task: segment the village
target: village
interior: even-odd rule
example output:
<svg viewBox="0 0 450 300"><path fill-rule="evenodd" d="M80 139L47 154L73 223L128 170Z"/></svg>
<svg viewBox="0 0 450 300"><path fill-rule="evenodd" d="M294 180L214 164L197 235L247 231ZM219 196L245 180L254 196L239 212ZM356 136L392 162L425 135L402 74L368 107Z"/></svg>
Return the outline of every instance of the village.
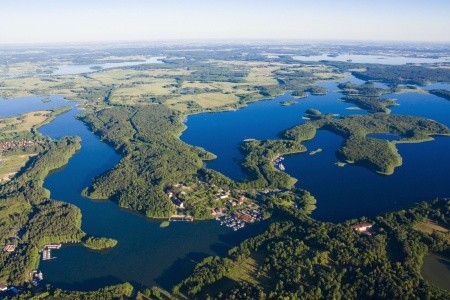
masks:
<svg viewBox="0 0 450 300"><path fill-rule="evenodd" d="M24 150L27 148L31 147L35 147L39 145L39 142L35 140L23 139L16 141L9 141L1 142L0 145L0 151L4 152L19 149Z"/></svg>
<svg viewBox="0 0 450 300"><path fill-rule="evenodd" d="M234 191L218 187L212 184L209 184L199 181L194 184L189 185L182 183L176 184L169 187L166 190L167 195L172 202L176 207L177 213L169 218L169 221L193 221L196 214L199 215L196 211L200 206L203 212L199 219L210 219L215 218L220 224L228 227L236 231L245 227L246 224L251 224L262 220L262 208L256 201L246 196L238 191Z"/></svg>

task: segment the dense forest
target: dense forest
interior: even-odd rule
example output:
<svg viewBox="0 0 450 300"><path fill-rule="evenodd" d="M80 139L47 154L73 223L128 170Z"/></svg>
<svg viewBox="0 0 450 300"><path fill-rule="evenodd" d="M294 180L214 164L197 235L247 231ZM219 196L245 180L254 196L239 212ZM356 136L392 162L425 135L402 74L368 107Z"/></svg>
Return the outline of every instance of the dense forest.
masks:
<svg viewBox="0 0 450 300"><path fill-rule="evenodd" d="M299 143L288 140L274 140L260 141L253 140L242 143L241 150L245 156L243 163L243 167L250 176L250 180L242 181L239 186L243 189L247 189L251 188L255 189L268 188L290 188L295 184L296 180L285 173L278 170L273 166L273 161L277 158L283 155L307 151L305 147Z"/></svg>
<svg viewBox="0 0 450 300"><path fill-rule="evenodd" d="M305 136L309 138L315 135L315 131L319 129L324 129L332 131L344 137L344 143L337 153L338 157L343 160L364 165L378 172L385 174L392 174L395 167L401 165L401 158L396 149L395 143L403 143L428 140L434 135L450 135L450 131L446 126L431 120L414 116L392 115L381 113L376 113L368 115L355 115L339 118L334 118L330 115L321 115L318 111L307 114L314 119L304 124L291 128L284 133L285 137L296 140L302 140ZM391 133L399 136L399 140L394 142L381 139L373 139L366 136L373 133Z"/></svg>
<svg viewBox="0 0 450 300"><path fill-rule="evenodd" d="M436 200L431 202L425 202L410 209L384 215L371 219L351 220L338 224L318 222L294 210L282 210L284 221L273 223L266 232L243 242L240 246L231 249L226 258L210 257L198 264L192 274L175 287L173 291L175 295L184 295L190 299L211 297L221 299L358 299L378 298L397 299L419 298L424 299L446 299L450 297L450 292L442 290L430 284L423 279L420 273L423 257L428 253L439 253L450 256L450 242L445 235L437 232L430 234L418 230L418 225L429 220L446 227L450 228L450 200ZM350 227L359 221L364 221L373 224L370 235L358 233ZM241 269L249 266L250 261L254 267L243 278Z"/></svg>
<svg viewBox="0 0 450 300"><path fill-rule="evenodd" d="M30 279L29 274L31 270L36 268L38 264L38 251L45 243L70 242L78 242L85 234L80 230L81 222L81 214L78 208L70 204L48 199L50 193L42 187L43 181L49 172L64 165L80 146L80 139L76 138L63 138L58 141L48 141L43 152L34 158L18 176L0 187L0 235L3 241L15 245L16 249L14 253L0 252L0 281L15 284L21 284Z"/></svg>
<svg viewBox="0 0 450 300"><path fill-rule="evenodd" d="M396 84L408 84L425 85L431 82L450 82L450 69L444 68L433 68L424 66L406 65L392 65L370 64L364 64L365 70L363 71L353 71L352 73L354 76L363 80L379 80L387 83Z"/></svg>
<svg viewBox="0 0 450 300"><path fill-rule="evenodd" d="M367 110L371 112L389 112L388 107L396 105L394 100L390 99L381 99L380 96L386 94L390 92L390 89L377 88L373 82L368 82L359 85L348 82L345 83L341 83L337 86L342 90L342 93L346 96L341 99L343 100L352 103L363 109Z"/></svg>
<svg viewBox="0 0 450 300"><path fill-rule="evenodd" d="M117 202L121 206L139 211L150 217L160 218L169 216L175 212L175 207L163 190L169 185L192 180L202 168L203 160L214 158L211 154L199 148L190 146L180 141L178 137L183 129L180 115L163 105L151 105L131 108L119 106L102 110L95 114L89 114L82 119L106 141L112 144L124 157L114 169L95 179L93 185L85 191L88 196L97 199L110 199ZM210 172L208 176L218 176L214 173Z"/></svg>
<svg viewBox="0 0 450 300"><path fill-rule="evenodd" d="M117 284L119 285L105 287L98 290L85 292L81 291L67 291L47 286L44 291L42 291L37 294L33 294L32 292L28 292L22 293L14 297L11 297L11 299L30 299L63 300L107 300L114 299L118 300L125 299L132 299L132 297L134 290L133 286L129 283Z"/></svg>

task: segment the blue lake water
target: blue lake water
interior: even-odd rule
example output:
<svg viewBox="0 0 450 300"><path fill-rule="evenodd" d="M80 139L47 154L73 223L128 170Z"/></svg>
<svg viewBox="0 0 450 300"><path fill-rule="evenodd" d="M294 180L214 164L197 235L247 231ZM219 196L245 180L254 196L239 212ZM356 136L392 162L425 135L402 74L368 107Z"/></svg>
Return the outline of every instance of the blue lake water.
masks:
<svg viewBox="0 0 450 300"><path fill-rule="evenodd" d="M45 280L60 288L83 290L96 289L107 285L128 281L138 285L158 285L168 289L187 275L198 261L209 255L224 255L230 247L259 232L265 227L265 223L247 227L237 232L220 225L216 221L187 223L183 222L172 223L166 228L159 228L160 222L151 220L139 214L119 208L116 204L109 201L93 201L80 196L81 190L90 184L93 178L112 168L121 157L109 146L101 141L80 121L74 117L81 112L76 107L75 102L68 102L55 95L51 102L45 103L40 100L45 97L29 97L16 100L0 100L0 116L16 115L35 110L47 109L60 106L72 106L72 110L57 117L53 122L40 128L41 133L56 139L69 135L76 135L82 138L82 148L70 160L67 166L50 174L44 182L44 187L50 191L52 198L74 204L82 210L82 229L90 235L110 237L118 240L118 245L109 251L103 252L89 250L78 244L65 246L60 250L53 252L57 259L41 262L40 267L44 274Z"/></svg>
<svg viewBox="0 0 450 300"><path fill-rule="evenodd" d="M60 97L56 96L42 97L38 97L32 96L30 97L23 97L12 99L5 99L0 97L0 117L6 117L17 116L29 112L40 110L48 110L59 107L65 106L74 105L74 102L70 102L66 101ZM41 101L47 98L52 101Z"/></svg>
<svg viewBox="0 0 450 300"><path fill-rule="evenodd" d="M272 100L255 102L240 110L215 113L207 113L189 116L186 123L187 127L180 138L187 143L202 147L218 156L216 160L207 163L208 166L235 180L240 180L246 177L240 165L243 158L239 148L240 143L246 139L276 139L282 131L303 122L302 117L308 108L314 108L324 113L332 113L344 116L351 114L366 114L364 110L353 110L348 108L356 108L351 104L337 100L343 95L338 92L337 83L333 82L325 82L318 85L328 88L329 94L321 96L314 96L310 95L306 98L298 100L297 105L283 106L279 103L293 98L288 93Z"/></svg>
<svg viewBox="0 0 450 300"><path fill-rule="evenodd" d="M58 66L56 70L51 73L51 75L71 75L76 74L89 73L98 71L91 68L99 66L104 69L139 65L153 63L162 63L161 59L165 57L152 57L142 61L132 61L114 62L110 63L99 61L95 64L70 64Z"/></svg>
<svg viewBox="0 0 450 300"><path fill-rule="evenodd" d="M287 173L298 179L297 186L308 190L317 198L317 207L312 216L322 221L336 221L363 216L374 216L383 212L400 208L421 201L450 195L448 170L450 166L450 137L437 137L434 141L417 144L397 144L398 151L403 158L403 165L395 170L394 175L382 176L366 168L355 165L337 167L336 151L342 143L342 138L330 132L321 130L314 139L305 143L309 151L322 147L323 151L312 156L306 153L287 156L284 162ZM311 96L295 105L289 106L280 106L279 102L291 98L287 94L273 100L254 103L238 111L200 114L189 117L186 123L188 129L180 136L183 141L205 148L219 156L215 159L206 165L236 180L246 179L246 175L239 165L243 158L238 148L243 139L252 138L264 140L277 138L280 132L295 125L305 122L301 117L306 109L315 108L323 112L344 115L367 112L360 110L348 110L351 105L338 100L342 95L336 91L336 83L327 82L320 85L328 88L331 92L325 96ZM398 106L392 108L392 113L415 115L436 120L450 127L450 103L446 100L429 94L405 93L383 96L397 99Z"/></svg>

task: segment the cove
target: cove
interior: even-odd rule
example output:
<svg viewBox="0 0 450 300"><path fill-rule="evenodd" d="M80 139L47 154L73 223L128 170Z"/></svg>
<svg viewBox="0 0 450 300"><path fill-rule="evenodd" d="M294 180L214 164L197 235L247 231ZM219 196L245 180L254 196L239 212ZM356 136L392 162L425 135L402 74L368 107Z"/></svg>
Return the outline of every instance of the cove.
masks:
<svg viewBox="0 0 450 300"><path fill-rule="evenodd" d="M298 179L297 187L310 191L317 198L317 207L312 216L318 220L337 222L352 218L364 216L372 217L382 213L407 207L415 203L440 197L448 197L450 193L448 182L448 166L450 166L450 137L436 137L434 141L412 144L397 144L397 148L403 159L403 165L395 170L394 174L389 176L380 175L366 168L355 165L337 166L336 152L343 142L341 137L328 131L320 130L315 138L304 143L309 152L322 147L323 151L312 156L305 153L288 155L283 163L286 168L285 172ZM290 99L289 93L268 101L256 102L238 111L200 114L189 117L186 123L187 128L181 137L184 142L203 147L219 156L206 165L236 180L247 179L245 172L240 168L243 157L239 150L239 145L244 139L253 138L262 140L278 138L279 133L295 125L305 122L301 117L306 109L314 108L324 113L343 115L367 112L360 110L348 110L351 104L340 102L341 94L337 92L336 83L326 82L321 84L331 92L325 96L313 96L300 100L298 104L289 106L280 106L279 102ZM385 95L384 97L396 98L400 105L392 108L392 113L414 115L432 119L450 126L450 106L447 100L428 94L407 93Z"/></svg>
<svg viewBox="0 0 450 300"><path fill-rule="evenodd" d="M70 160L66 166L53 172L45 179L44 187L50 191L52 198L73 204L80 208L82 215L82 229L89 235L110 237L118 240L118 245L114 248L104 252L88 250L79 244L65 245L60 250L53 252L57 259L41 262L39 268L43 271L46 281L56 287L65 289L90 290L117 283L127 281L137 286L144 285L149 286L156 285L169 289L190 273L197 262L209 255L225 255L227 250L247 238L256 234L265 228L265 222L255 226L249 226L237 232L232 231L214 221L186 223L177 221L166 228L159 228L160 221L154 221L136 213L119 208L116 204L109 201L93 201L80 195L81 191L90 184L93 178L110 169L120 160L120 156L108 145L100 141L76 116L81 112L74 102L69 102L57 97L53 99L64 106L70 105L72 110L59 116L49 124L39 128L41 133L56 139L69 135L77 135L82 139L81 149ZM39 109L40 98L35 98L29 100L37 105L33 109Z"/></svg>

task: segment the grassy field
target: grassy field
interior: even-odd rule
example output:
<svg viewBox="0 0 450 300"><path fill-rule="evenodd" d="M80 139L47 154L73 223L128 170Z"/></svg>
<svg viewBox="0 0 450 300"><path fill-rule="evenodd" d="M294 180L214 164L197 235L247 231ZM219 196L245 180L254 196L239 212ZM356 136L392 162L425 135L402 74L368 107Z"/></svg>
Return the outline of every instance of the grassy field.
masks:
<svg viewBox="0 0 450 300"><path fill-rule="evenodd" d="M7 133L5 134L13 133L28 132L40 125L46 122L50 118L52 118L52 111L36 111L34 112L30 112L17 117L4 118L0 119L0 133ZM4 156L0 154L0 184L10 180L26 163L29 158L37 154L17 154Z"/></svg>
<svg viewBox="0 0 450 300"><path fill-rule="evenodd" d="M264 263L265 255L264 251L259 251L253 254L249 257L244 260L237 263L236 262L234 266L227 275L213 284L204 288L200 296L213 295L217 294L217 291L224 290L228 290L234 287L238 286L239 283L246 283L258 286L262 288L266 291L270 291L271 282L271 278L266 274L260 274L258 277L258 268Z"/></svg>
<svg viewBox="0 0 450 300"><path fill-rule="evenodd" d="M236 103L240 99L236 95L232 94L226 94L219 92L214 93L204 93L189 95L185 95L167 100L167 103L169 106L180 102L194 101L203 108L215 108L230 104Z"/></svg>
<svg viewBox="0 0 450 300"><path fill-rule="evenodd" d="M3 133L30 131L34 127L46 121L50 117L51 111L37 111L24 114L19 117L7 118L0 120L0 132Z"/></svg>
<svg viewBox="0 0 450 300"><path fill-rule="evenodd" d="M450 230L447 229L439 225L431 220L427 220L425 221L420 223L415 226L415 229L424 233L431 234L434 232L437 232L445 234L447 237L447 239L450 243Z"/></svg>
<svg viewBox="0 0 450 300"><path fill-rule="evenodd" d="M0 97L11 98L35 95L52 95L56 94L66 96L75 99L76 92L88 87L98 86L99 83L83 76L75 75L66 75L62 76L42 77L33 76L12 78L0 80Z"/></svg>
<svg viewBox="0 0 450 300"><path fill-rule="evenodd" d="M0 184L1 184L10 180L26 163L29 159L31 157L37 154L22 154L20 155L14 155L2 157L0 159Z"/></svg>
<svg viewBox="0 0 450 300"><path fill-rule="evenodd" d="M271 66L261 66L259 67L251 68L250 72L246 78L246 82L252 85L276 85L277 81L273 73L272 72L278 69L279 69L279 67Z"/></svg>
<svg viewBox="0 0 450 300"><path fill-rule="evenodd" d="M90 101L90 105L101 106L108 104L122 104L126 105L143 104L155 101L166 103L170 108L187 113L192 111L196 112L202 109L211 109L238 104L241 98L252 101L264 98L260 93L260 87L273 87L278 85L276 72L291 73L297 71L307 72L310 80L318 80L338 78L343 77L331 67L319 64L315 65L290 64L252 61L233 61L212 60L202 63L209 63L212 67L225 68L231 71L247 71L248 75L240 82L220 81L189 81L182 78L199 71L194 67L188 68L183 66L162 68L146 69L119 68L102 70L83 75L38 76L28 72L33 64L15 65L8 66L9 69L15 68L18 72L23 71L21 77L0 79L0 96L10 98L22 96L59 94L71 99L84 99ZM102 99L108 99L109 103L104 103ZM201 72L209 70L200 68ZM115 56L110 59L120 59ZM48 68L57 63L53 62ZM3 65L3 72L7 71ZM41 66L37 62L35 66Z"/></svg>
<svg viewBox="0 0 450 300"><path fill-rule="evenodd" d="M227 275L227 277L235 281L240 282L245 282L256 285L264 285L264 282L267 282L267 280L271 279L264 274L261 276L257 277L258 269L259 265L263 264L265 256L261 253L255 253L255 254L246 259L238 264L236 264L232 270Z"/></svg>
<svg viewBox="0 0 450 300"><path fill-rule="evenodd" d="M4 78L20 76L35 76L38 72L42 73L43 72L47 73L52 71L56 63L54 62L48 63L50 62L19 62L21 63L0 64L0 78Z"/></svg>

